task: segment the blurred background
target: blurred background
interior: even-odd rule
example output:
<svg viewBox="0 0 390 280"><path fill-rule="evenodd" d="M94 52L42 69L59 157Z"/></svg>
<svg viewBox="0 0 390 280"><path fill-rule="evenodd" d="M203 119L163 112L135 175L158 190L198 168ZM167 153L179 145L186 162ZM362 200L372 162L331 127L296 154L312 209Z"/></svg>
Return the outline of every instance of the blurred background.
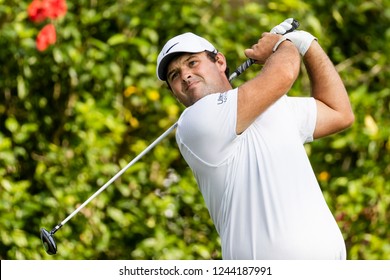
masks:
<svg viewBox="0 0 390 280"><path fill-rule="evenodd" d="M39 235L41 227L51 230L176 121L184 108L172 97L167 87L156 78L155 67L159 50L169 38L180 33L191 31L207 38L227 57L231 70L246 60L243 50L255 43L261 34L287 18L294 17L300 21L300 28L315 35L336 66L347 87L356 117L353 127L337 135L316 141L306 148L326 199L344 235L349 259L390 259L390 45L390 0L289 1L207 0L178 1L152 0L104 0L54 1L54 12L42 18L42 7L39 1L0 0L0 259L221 259L220 241L191 172L178 152L173 133L67 223L55 236L58 247L58 254L50 257L43 249ZM289 95L309 96L309 83L303 66L302 72ZM261 68L257 64L234 81L235 87L257 74Z"/></svg>

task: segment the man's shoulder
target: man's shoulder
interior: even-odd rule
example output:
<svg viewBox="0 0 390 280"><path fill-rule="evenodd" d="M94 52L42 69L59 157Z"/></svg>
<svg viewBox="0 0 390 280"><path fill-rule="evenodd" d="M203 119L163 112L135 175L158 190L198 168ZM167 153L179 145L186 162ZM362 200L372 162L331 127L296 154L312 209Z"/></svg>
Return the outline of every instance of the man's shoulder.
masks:
<svg viewBox="0 0 390 280"><path fill-rule="evenodd" d="M223 110L223 107L228 106L228 104L232 102L236 105L237 93L237 89L233 89L228 91L220 93L213 93L206 96L197 101L196 103L189 107L182 113L181 118L187 115L196 114L208 114L222 110Z"/></svg>
<svg viewBox="0 0 390 280"><path fill-rule="evenodd" d="M236 116L237 116L236 111L237 97L235 96L236 90L232 90L227 92L210 94L204 97L194 104L186 109L182 114L178 122L178 127L177 131L183 140L192 141L195 139L208 139L207 141L214 138L219 138L222 134L235 132Z"/></svg>

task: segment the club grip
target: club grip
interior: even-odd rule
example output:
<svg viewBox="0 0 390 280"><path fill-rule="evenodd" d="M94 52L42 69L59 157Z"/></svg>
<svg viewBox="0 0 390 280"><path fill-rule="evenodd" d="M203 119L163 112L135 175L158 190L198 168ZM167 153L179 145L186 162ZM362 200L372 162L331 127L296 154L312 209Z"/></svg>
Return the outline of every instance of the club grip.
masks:
<svg viewBox="0 0 390 280"><path fill-rule="evenodd" d="M231 81L235 78L241 74L248 68L253 64L254 64L255 60L254 60L250 58L243 63L230 75L229 80L230 81Z"/></svg>
<svg viewBox="0 0 390 280"><path fill-rule="evenodd" d="M231 81L241 74L248 68L253 64L255 63L255 60L254 60L250 58L243 63L230 75L229 80L230 81ZM292 20L294 21L290 24L292 25L291 29L287 30L285 34L293 31L299 27L299 22L295 19Z"/></svg>
<svg viewBox="0 0 390 280"><path fill-rule="evenodd" d="M298 28L300 24L299 23L296 19L293 19L293 22L290 24L292 25L291 29L287 30L285 34L288 33L292 32L293 31Z"/></svg>

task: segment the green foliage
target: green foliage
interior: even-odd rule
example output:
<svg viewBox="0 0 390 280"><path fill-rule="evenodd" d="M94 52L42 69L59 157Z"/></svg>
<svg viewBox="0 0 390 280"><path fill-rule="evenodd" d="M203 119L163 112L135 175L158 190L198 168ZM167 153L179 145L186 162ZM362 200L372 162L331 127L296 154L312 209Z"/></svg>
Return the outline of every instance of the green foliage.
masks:
<svg viewBox="0 0 390 280"><path fill-rule="evenodd" d="M311 32L318 38L337 67L348 89L356 118L354 126L343 133L314 142L307 149L325 196L344 234L350 259L390 259L389 225L390 215L390 92L389 81L390 3L386 0L322 1L249 1L245 0L143 1L137 0L67 1L68 11L65 17L54 22L57 30L57 43L43 52L36 51L34 39L43 25L29 22L26 11L29 1L0 1L0 59L2 63L0 77L0 259L221 259L220 242L190 170L179 154L173 135L167 138L131 168L55 234L59 251L56 256L48 256L42 248L39 236L40 227L50 229L60 222L177 120L183 109L170 94L168 89L155 77L155 65L159 50L168 38L182 32L191 31L202 35L214 43L226 55L231 70L245 60L243 50L253 44L262 33L289 16L299 19L302 28ZM308 81L303 76L290 92L297 95L308 94ZM237 85L254 76L259 68L255 66L233 82Z"/></svg>

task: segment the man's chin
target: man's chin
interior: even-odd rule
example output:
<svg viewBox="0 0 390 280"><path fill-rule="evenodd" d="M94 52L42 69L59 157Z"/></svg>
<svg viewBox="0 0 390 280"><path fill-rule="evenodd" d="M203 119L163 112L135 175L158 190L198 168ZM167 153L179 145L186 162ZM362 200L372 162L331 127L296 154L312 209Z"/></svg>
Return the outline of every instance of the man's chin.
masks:
<svg viewBox="0 0 390 280"><path fill-rule="evenodd" d="M209 94L198 94L196 95L192 95L191 102L193 104L197 102L201 99L208 95Z"/></svg>

